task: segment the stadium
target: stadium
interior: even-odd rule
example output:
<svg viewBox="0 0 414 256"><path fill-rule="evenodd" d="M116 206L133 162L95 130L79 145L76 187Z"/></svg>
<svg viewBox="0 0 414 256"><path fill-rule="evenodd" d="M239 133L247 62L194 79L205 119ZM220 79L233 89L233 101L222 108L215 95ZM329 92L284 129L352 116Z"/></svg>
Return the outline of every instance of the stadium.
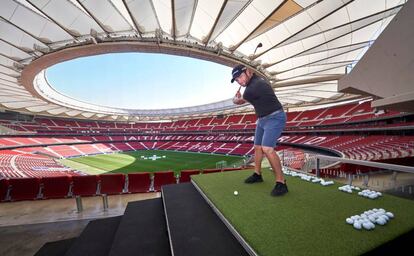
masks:
<svg viewBox="0 0 414 256"><path fill-rule="evenodd" d="M399 254L414 238L414 66L413 1L402 0L52 0L2 0L0 8L0 255L369 255ZM150 92L153 105L131 106L103 104L69 95L54 84L51 75L56 66L90 58L131 53L174 57L195 61L192 68L172 62L150 68L158 74L150 84L138 79L133 85ZM269 162L262 160L264 182L250 185L243 182L254 170L254 138L258 118L251 104L235 105L232 98L238 87L230 84L230 69L241 63L269 84L286 112L287 122L275 149L281 161L290 192L279 198L269 196L273 175ZM202 90L210 74L199 75L200 79L191 81L193 95L162 97L162 91L172 87L162 76L170 77L170 65L189 74L203 67L202 63L210 63L223 68L228 76L223 84L210 90L223 97L212 100ZM121 75L108 98L120 98L133 92L121 88ZM97 99L100 90L88 83L82 94ZM118 68L96 67L103 72L122 74L123 63L115 63ZM207 102L184 104L185 99L200 97ZM74 74L71 81L87 80ZM228 98L224 90L233 90ZM149 61L140 64L150 67Z"/></svg>

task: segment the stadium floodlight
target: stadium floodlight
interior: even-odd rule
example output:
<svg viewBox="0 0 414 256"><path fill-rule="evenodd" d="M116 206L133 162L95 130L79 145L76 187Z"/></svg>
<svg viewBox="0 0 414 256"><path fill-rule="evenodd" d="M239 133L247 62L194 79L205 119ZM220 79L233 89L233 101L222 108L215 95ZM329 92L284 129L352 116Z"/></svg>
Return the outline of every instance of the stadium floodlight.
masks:
<svg viewBox="0 0 414 256"><path fill-rule="evenodd" d="M158 28L158 29L155 30L155 36L157 40L157 42L159 45L162 41L163 35L162 30Z"/></svg>
<svg viewBox="0 0 414 256"><path fill-rule="evenodd" d="M217 55L220 55L223 50L223 46L222 42L220 42L215 46L216 52L217 50Z"/></svg>
<svg viewBox="0 0 414 256"><path fill-rule="evenodd" d="M91 41L95 44L99 44L97 43L101 41L101 40L98 35L98 32L95 30L91 28L90 30L90 34L91 38L90 36Z"/></svg>
<svg viewBox="0 0 414 256"><path fill-rule="evenodd" d="M19 72L23 70L25 66L22 64L18 62L13 62L13 69L18 72Z"/></svg>
<svg viewBox="0 0 414 256"><path fill-rule="evenodd" d="M257 68L258 67L260 66L262 62L260 61L262 60L253 60L250 62L250 66L251 65Z"/></svg>
<svg viewBox="0 0 414 256"><path fill-rule="evenodd" d="M98 44L97 40L93 37L90 38L93 44Z"/></svg>
<svg viewBox="0 0 414 256"><path fill-rule="evenodd" d="M50 49L48 47L44 47L37 45L39 44L34 44L33 47L34 50L38 52L40 52L44 54L46 54L50 52Z"/></svg>

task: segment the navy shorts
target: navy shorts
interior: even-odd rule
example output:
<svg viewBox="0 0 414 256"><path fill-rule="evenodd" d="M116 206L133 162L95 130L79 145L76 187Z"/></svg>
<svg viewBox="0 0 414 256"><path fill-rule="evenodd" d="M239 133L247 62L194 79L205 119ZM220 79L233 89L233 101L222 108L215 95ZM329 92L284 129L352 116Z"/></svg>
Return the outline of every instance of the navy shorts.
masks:
<svg viewBox="0 0 414 256"><path fill-rule="evenodd" d="M281 135L282 132L285 127L286 123L286 118L287 120L286 113L282 110L271 113L272 114L259 118L258 119L256 125L255 136L254 141L254 145L258 145L270 147L274 148L277 144L277 140Z"/></svg>

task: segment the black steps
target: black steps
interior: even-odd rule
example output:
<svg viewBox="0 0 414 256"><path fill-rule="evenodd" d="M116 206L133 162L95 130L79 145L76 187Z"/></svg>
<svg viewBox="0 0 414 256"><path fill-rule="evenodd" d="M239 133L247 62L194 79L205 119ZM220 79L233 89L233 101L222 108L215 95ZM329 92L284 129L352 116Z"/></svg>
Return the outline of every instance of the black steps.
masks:
<svg viewBox="0 0 414 256"><path fill-rule="evenodd" d="M168 239L168 235L162 202L161 198L132 202L128 204L117 231L109 255L114 256L122 255L124 256L133 255L164 256L171 255Z"/></svg>
<svg viewBox="0 0 414 256"><path fill-rule="evenodd" d="M179 256L189 255L242 256L248 254L191 183L184 183L165 186L162 187L162 198L158 198L128 203L123 216L93 220L85 228L79 237L70 239L47 243L37 252L37 256L47 255L52 256L58 255L75 256L91 255L96 256L130 256L134 255L157 256L166 256L170 255Z"/></svg>
<svg viewBox="0 0 414 256"><path fill-rule="evenodd" d="M75 241L76 237L74 238L67 239L51 242L45 243L37 252L34 256L60 256L65 254Z"/></svg>
<svg viewBox="0 0 414 256"><path fill-rule="evenodd" d="M171 247L175 256L179 256L196 255L201 256L205 255L226 256L236 256L249 255L233 235L218 217L196 189L191 183L182 183L184 184L163 186L162 191L166 215L168 222Z"/></svg>
<svg viewBox="0 0 414 256"><path fill-rule="evenodd" d="M113 217L101 219L94 220L90 222L85 228L81 234L66 253L65 256L93 255L96 256L106 256L111 248L111 245L114 238L115 233L121 220L121 216L117 217Z"/></svg>

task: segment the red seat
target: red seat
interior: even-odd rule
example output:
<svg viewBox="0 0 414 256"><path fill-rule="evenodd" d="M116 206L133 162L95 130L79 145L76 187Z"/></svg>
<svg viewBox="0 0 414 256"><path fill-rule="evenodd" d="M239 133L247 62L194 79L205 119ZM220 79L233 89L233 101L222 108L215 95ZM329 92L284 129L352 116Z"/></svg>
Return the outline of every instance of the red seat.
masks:
<svg viewBox="0 0 414 256"><path fill-rule="evenodd" d="M192 175L196 175L200 174L200 170L183 170L180 172L180 176L179 181L180 183L189 182L191 181L190 176Z"/></svg>
<svg viewBox="0 0 414 256"><path fill-rule="evenodd" d="M70 190L71 177L69 176L58 176L54 177L44 177L42 178L43 188L43 197L44 199L53 198L62 198L67 197Z"/></svg>
<svg viewBox="0 0 414 256"><path fill-rule="evenodd" d="M97 187L98 176L94 175L89 175L85 176L74 176L72 177L73 185L73 196L89 196L96 195Z"/></svg>
<svg viewBox="0 0 414 256"><path fill-rule="evenodd" d="M100 194L122 194L124 188L125 182L125 175L120 173L116 173L118 174L104 174L99 176L101 186L100 189Z"/></svg>
<svg viewBox="0 0 414 256"><path fill-rule="evenodd" d="M2 201L6 200L7 193L9 186L9 181L6 179L1 179L0 182L0 201Z"/></svg>
<svg viewBox="0 0 414 256"><path fill-rule="evenodd" d="M19 200L32 200L37 199L39 193L40 185L40 180L37 178L17 178L13 179L8 180L11 187L10 196L10 197L12 201Z"/></svg>
<svg viewBox="0 0 414 256"><path fill-rule="evenodd" d="M214 173L221 172L221 169L205 169L201 172L204 174Z"/></svg>
<svg viewBox="0 0 414 256"><path fill-rule="evenodd" d="M149 191L151 183L150 173L148 172L142 172L138 173L129 173L128 176L128 192L133 193L144 193Z"/></svg>
<svg viewBox="0 0 414 256"><path fill-rule="evenodd" d="M161 186L169 184L175 184L176 182L176 178L173 171L164 171L160 172L155 172L154 175L154 191L159 191L161 190Z"/></svg>

